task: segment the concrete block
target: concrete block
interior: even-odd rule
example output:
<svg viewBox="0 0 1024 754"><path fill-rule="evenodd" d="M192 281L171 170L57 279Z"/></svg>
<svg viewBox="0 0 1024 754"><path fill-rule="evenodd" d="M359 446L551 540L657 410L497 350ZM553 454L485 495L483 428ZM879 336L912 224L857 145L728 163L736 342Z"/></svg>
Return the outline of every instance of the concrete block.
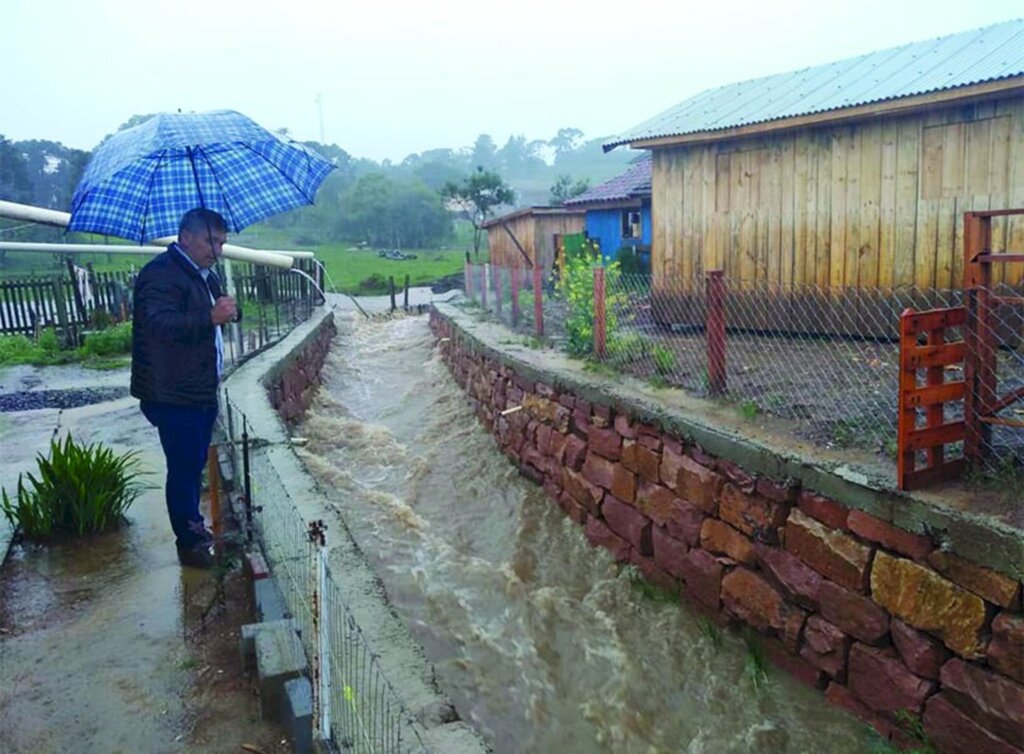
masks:
<svg viewBox="0 0 1024 754"><path fill-rule="evenodd" d="M259 692L261 704L261 712L264 719L279 720L285 704L285 684L289 681L304 676L307 671L307 663L301 643L293 628L284 622L278 621L255 633L255 644Z"/></svg>
<svg viewBox="0 0 1024 754"><path fill-rule="evenodd" d="M243 625L241 629L241 637L240 646L243 668L248 671L256 667L256 635L262 630L282 624L286 624L288 628L295 630L294 622L290 619L283 619L278 621L274 621L267 623L256 623Z"/></svg>
<svg viewBox="0 0 1024 754"><path fill-rule="evenodd" d="M313 711L312 686L308 678L303 677L288 681L284 686L285 696L285 703L283 713L283 723L293 747L294 754L310 754L313 750L313 733L312 729Z"/></svg>
<svg viewBox="0 0 1024 754"><path fill-rule="evenodd" d="M265 559L262 554L255 552L246 553L243 565L247 576L254 581L271 577L270 571Z"/></svg>
<svg viewBox="0 0 1024 754"><path fill-rule="evenodd" d="M269 622L291 617L290 613L279 588L273 579L262 579L253 582L254 594L257 616L260 622Z"/></svg>

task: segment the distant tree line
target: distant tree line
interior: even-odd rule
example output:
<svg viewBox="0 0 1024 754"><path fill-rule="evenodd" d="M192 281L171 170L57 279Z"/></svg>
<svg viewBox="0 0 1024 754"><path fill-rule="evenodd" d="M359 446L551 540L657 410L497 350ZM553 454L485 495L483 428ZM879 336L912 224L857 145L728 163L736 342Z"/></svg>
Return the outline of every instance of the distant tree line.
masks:
<svg viewBox="0 0 1024 754"><path fill-rule="evenodd" d="M430 248L442 245L451 240L453 210L458 210L479 229L480 218L460 202L451 187L467 187L483 173L498 178L508 193L499 191L485 214L489 216L500 208L559 203L622 171L632 156L621 150L605 155L601 148L604 138L587 140L578 128L562 128L549 140L529 140L523 135L512 135L500 148L489 134L480 134L472 146L460 149L440 148L409 155L399 163L356 158L337 145L303 142L336 165L318 193L315 205L272 217L264 223L273 228L292 229L304 242L359 241L378 247ZM0 135L0 198L68 212L73 194L91 153L46 140L10 141ZM52 240L60 231L36 226L14 229L15 223L0 219L0 240ZM145 121L150 115L135 115L119 127L119 131Z"/></svg>

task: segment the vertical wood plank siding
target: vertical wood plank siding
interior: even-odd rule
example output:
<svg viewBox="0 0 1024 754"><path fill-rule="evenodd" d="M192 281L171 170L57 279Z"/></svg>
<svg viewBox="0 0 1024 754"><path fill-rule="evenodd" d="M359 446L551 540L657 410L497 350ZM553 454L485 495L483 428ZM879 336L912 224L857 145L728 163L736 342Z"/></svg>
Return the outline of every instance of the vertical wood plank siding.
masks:
<svg viewBox="0 0 1024 754"><path fill-rule="evenodd" d="M585 214L581 212L573 214L535 215L526 214L506 220L505 224L514 235L533 263L538 257L544 269L551 269L554 258L554 235L574 234L583 232L585 227ZM528 266L512 240L499 223L486 229L490 264L505 267L523 267Z"/></svg>
<svg viewBox="0 0 1024 754"><path fill-rule="evenodd" d="M871 290L915 285L921 288L960 288L963 269L963 212L975 209L998 209L1024 206L1024 97L1016 96L971 105L933 109L916 114L697 145L654 149L652 267L656 289L667 290L693 286L708 269L724 268L732 286L817 286L822 288ZM993 248L1024 250L1024 217L993 220ZM1024 264L997 265L996 281L1016 285L1024 281Z"/></svg>

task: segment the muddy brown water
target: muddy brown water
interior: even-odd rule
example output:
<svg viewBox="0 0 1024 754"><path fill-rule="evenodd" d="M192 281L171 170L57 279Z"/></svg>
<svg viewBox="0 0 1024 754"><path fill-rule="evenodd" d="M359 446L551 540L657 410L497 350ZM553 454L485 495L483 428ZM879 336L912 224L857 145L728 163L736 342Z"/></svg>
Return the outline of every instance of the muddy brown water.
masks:
<svg viewBox="0 0 1024 754"><path fill-rule="evenodd" d="M741 638L726 633L718 643L694 613L677 602L659 600L635 584L632 569L617 566L606 552L589 547L582 533L541 490L519 476L476 420L434 349L425 317L357 323L342 327L325 370L322 394L300 431L310 442L301 453L309 469L320 479L360 545L377 568L396 607L425 648L445 692L499 754L566 754L687 752L691 754L815 752L850 754L867 750L864 725L780 671L770 668L767 687L758 690L747 671L750 656Z"/></svg>

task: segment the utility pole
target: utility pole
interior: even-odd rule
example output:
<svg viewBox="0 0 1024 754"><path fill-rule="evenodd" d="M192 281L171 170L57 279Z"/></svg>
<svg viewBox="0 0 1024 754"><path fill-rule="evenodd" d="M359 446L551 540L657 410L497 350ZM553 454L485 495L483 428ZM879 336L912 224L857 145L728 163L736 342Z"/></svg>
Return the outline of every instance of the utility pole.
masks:
<svg viewBox="0 0 1024 754"><path fill-rule="evenodd" d="M325 139L323 115L322 102L322 94L318 93L315 100L318 107L319 117L320 140L320 144L325 144Z"/></svg>

